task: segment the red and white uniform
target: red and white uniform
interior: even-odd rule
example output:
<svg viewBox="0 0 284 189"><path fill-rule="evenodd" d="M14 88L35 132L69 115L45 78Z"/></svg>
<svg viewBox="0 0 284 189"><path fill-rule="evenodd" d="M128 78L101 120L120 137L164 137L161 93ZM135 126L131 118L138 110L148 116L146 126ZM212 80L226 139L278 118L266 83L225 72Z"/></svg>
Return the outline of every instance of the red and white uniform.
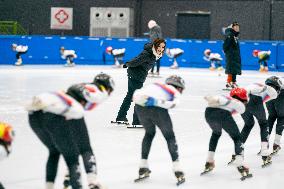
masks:
<svg viewBox="0 0 284 189"><path fill-rule="evenodd" d="M26 52L28 50L28 46L18 45L17 45L15 49L16 52Z"/></svg>
<svg viewBox="0 0 284 189"><path fill-rule="evenodd" d="M67 56L72 56L73 58L77 58L77 56L74 50L64 50L62 53L62 54L61 58L64 59L66 59Z"/></svg>
<svg viewBox="0 0 284 189"><path fill-rule="evenodd" d="M266 102L277 98L277 92L274 88L267 85L256 83L251 85L250 85L244 88L247 90L248 95L251 94L251 95L260 96L262 98L263 102Z"/></svg>
<svg viewBox="0 0 284 189"><path fill-rule="evenodd" d="M180 97L181 95L179 91L174 87L170 85L159 83L154 83L137 90L136 90L133 96L133 101L137 104L143 106L144 106L147 101L148 97L150 97L154 98L156 102L154 106L160 107L166 109L174 108L179 102Z"/></svg>
<svg viewBox="0 0 284 189"><path fill-rule="evenodd" d="M218 108L226 110L230 112L233 114L237 113L242 114L245 112L245 107L243 103L238 100L234 99L234 98L222 95L214 96L208 96L204 97L205 99L208 103L208 107Z"/></svg>
<svg viewBox="0 0 284 189"><path fill-rule="evenodd" d="M27 109L30 111L36 111L41 110L45 112L49 112L52 113L66 117L67 120L74 119L79 119L83 118L85 109L86 110L91 110L98 104L105 100L109 96L106 90L100 91L97 86L93 84L86 84L85 83L83 91L82 89L82 94L87 101L88 102L83 106L71 96L63 92L59 92L43 93L34 97L32 101L28 106Z"/></svg>

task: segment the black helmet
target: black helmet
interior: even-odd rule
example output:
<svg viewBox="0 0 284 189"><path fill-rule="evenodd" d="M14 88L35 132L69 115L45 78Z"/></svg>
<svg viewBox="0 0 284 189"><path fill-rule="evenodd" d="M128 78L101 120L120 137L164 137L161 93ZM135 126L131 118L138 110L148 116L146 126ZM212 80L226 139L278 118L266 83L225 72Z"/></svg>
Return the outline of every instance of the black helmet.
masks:
<svg viewBox="0 0 284 189"><path fill-rule="evenodd" d="M166 79L166 84L171 85L177 88L181 88L183 91L185 88L185 82L181 77L176 75L173 75L169 77Z"/></svg>
<svg viewBox="0 0 284 189"><path fill-rule="evenodd" d="M280 93L281 87L283 86L282 82L279 77L275 76L270 76L272 77L267 78L265 82L265 84L274 88L277 92L278 93Z"/></svg>
<svg viewBox="0 0 284 189"><path fill-rule="evenodd" d="M114 86L115 86L113 79L107 74L101 72L101 73L95 76L93 83L97 84L102 85L108 90L111 92L114 90Z"/></svg>

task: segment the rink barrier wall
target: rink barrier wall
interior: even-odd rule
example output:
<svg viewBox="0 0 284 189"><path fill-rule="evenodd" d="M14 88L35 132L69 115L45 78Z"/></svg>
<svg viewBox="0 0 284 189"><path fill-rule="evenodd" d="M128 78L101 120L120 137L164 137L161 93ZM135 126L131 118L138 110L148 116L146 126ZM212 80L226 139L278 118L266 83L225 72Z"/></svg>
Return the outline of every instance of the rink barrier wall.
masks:
<svg viewBox="0 0 284 189"><path fill-rule="evenodd" d="M111 46L114 48L126 48L124 60L127 61L131 59L140 53L144 45L149 40L146 38L111 38L80 36L7 36L0 36L0 65L13 65L15 62L15 52L12 51L11 46L14 43L22 45L28 45L29 47L28 53L22 56L24 64L65 64L65 60L61 59L59 49L62 45L67 49L75 50L78 56L75 60L75 64L100 65L113 65L113 57L105 53L106 47ZM211 49L212 52L221 54L222 58L223 58L222 65L225 65L224 54L222 51L222 47L223 41L219 40L201 40L179 39L167 39L167 48L180 48L184 50L184 54L177 59L180 67L184 67L209 68L209 62L205 61L203 57L203 53L205 49ZM254 49L263 50L271 50L271 56L269 62L269 69L272 70L284 71L284 41L240 41L243 70L258 70L259 68L258 59L252 56L252 52ZM161 66L170 66L174 60L164 55L161 61Z"/></svg>

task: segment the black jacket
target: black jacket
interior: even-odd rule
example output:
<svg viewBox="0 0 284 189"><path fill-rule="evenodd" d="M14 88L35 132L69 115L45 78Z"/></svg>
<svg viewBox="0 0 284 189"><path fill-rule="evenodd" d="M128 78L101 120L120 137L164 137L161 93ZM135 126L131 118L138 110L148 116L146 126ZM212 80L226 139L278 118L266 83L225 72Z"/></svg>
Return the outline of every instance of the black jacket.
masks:
<svg viewBox="0 0 284 189"><path fill-rule="evenodd" d="M159 25L158 25L154 26L154 27L150 29L149 33L150 39L152 42L157 38L162 38L162 33L161 29Z"/></svg>
<svg viewBox="0 0 284 189"><path fill-rule="evenodd" d="M226 37L223 44L223 50L225 54L226 60L226 68L225 72L226 74L230 74L241 75L241 59L239 43L237 36L238 36L238 33L233 30L234 29L228 28L225 32Z"/></svg>
<svg viewBox="0 0 284 189"><path fill-rule="evenodd" d="M152 50L153 45L152 43L148 43L144 45L144 50L136 57L130 61L128 62L126 62L128 76L135 80L142 82L144 82L145 81L149 70L152 68L156 61L156 58Z"/></svg>

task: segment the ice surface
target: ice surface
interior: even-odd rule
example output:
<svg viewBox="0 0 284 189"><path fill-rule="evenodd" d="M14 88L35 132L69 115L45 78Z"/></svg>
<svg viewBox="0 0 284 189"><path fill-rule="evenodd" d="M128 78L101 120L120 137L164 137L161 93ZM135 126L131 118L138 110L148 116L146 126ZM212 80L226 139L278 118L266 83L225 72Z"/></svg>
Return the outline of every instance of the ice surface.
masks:
<svg viewBox="0 0 284 189"><path fill-rule="evenodd" d="M110 121L115 119L118 110L127 90L127 82L126 69L115 69L108 67L86 66L77 66L73 68L68 68L57 66L24 66L20 67L0 66L0 120L10 123L16 131L16 136L11 155L5 160L0 163L0 180L7 189L43 189L45 178L45 165L47 158L47 150L36 137L29 127L27 120L27 113L24 109L24 103L34 95L43 92L65 89L72 84L82 82L92 81L94 75L102 71L112 75L117 84L114 93L106 102L97 107L94 111L86 113L86 119L94 152L97 158L99 178L109 189L165 189L176 188L175 184L176 180L172 171L172 165L165 141L159 130L153 142L149 158L149 163L152 173L149 180L139 183L132 182L138 175L138 168L140 156L142 138L144 133L143 129L128 129L121 126L110 125ZM213 72L206 69L187 69L171 70L167 68L161 68L162 78L148 78L145 84L156 81L162 81L171 74L181 75L186 80L186 89L183 94L180 106L170 111L179 148L180 160L186 175L186 183L178 188L207 189L221 189L225 188L236 189L256 188L254 189L278 188L284 185L284 152L280 151L273 159L273 164L265 169L261 168L261 157L256 155L260 148L260 141L259 128L257 123L252 131L245 146L245 159L255 177L243 182L239 180L240 176L235 167L226 165L229 160L233 151L233 143L225 132L221 138L216 153L216 167L213 172L201 177L199 173L203 170L207 154L210 132L204 118L204 112L206 104L202 96L210 94L228 93L222 90L226 80L226 75L218 76L217 72ZM268 75L284 76L284 73L276 73L262 74L255 71L244 71L243 75L237 78L239 85L243 86L256 82L263 82ZM56 183L56 189L63 188L62 181L65 170L65 163L61 160ZM236 119L241 129L243 123L239 115ZM128 113L128 120L132 119L133 106ZM275 137L272 134L271 141Z"/></svg>

